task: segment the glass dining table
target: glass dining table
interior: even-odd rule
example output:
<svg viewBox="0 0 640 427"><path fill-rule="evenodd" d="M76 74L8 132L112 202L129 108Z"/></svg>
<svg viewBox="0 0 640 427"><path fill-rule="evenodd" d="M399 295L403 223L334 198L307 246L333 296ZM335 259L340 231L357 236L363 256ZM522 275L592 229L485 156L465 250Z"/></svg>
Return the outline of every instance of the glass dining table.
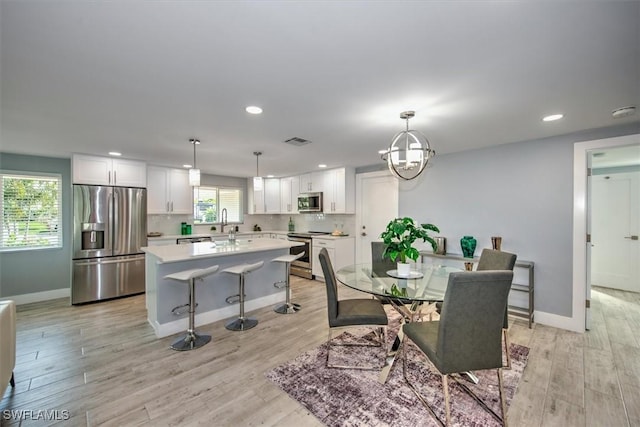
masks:
<svg viewBox="0 0 640 427"><path fill-rule="evenodd" d="M402 324L415 321L422 317L430 315L435 311L435 303L443 301L450 273L463 270L453 267L418 264L413 265L409 276L399 276L396 270L389 270L387 266L383 266L370 263L364 263L346 266L336 271L336 279L347 287L371 294L392 305L402 316L402 322L397 335L387 353L385 364L380 374L379 381L383 383L387 380L403 337Z"/></svg>

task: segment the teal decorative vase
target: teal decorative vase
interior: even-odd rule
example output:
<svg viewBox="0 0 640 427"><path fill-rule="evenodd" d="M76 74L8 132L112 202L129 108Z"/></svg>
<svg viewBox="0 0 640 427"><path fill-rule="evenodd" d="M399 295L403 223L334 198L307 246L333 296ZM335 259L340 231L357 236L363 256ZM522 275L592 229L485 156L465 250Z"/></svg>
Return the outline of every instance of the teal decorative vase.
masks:
<svg viewBox="0 0 640 427"><path fill-rule="evenodd" d="M473 258L477 243L476 239L472 236L463 236L460 241L462 252L464 257L469 258Z"/></svg>

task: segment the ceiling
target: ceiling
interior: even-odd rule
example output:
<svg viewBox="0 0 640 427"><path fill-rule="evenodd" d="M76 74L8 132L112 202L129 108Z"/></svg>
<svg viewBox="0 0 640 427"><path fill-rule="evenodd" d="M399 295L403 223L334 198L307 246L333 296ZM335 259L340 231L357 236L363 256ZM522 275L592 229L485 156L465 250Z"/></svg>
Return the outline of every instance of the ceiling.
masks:
<svg viewBox="0 0 640 427"><path fill-rule="evenodd" d="M194 159L189 138L198 137L197 165L206 173L231 176L254 176L256 169L255 151L261 151L259 174L283 176L314 170L320 162L330 167L371 165L381 162L377 151L387 147L394 134L406 126L398 115L405 110L416 110L410 125L426 134L437 153L442 154L640 121L640 114L613 119L612 110L640 103L640 2L636 1L353 1L126 1L116 2L0 0L1 151L67 158L74 152L101 155L115 149L126 157L179 168ZM295 136L313 141L299 148L282 142ZM245 113L246 105L259 105L265 111L258 116ZM542 123L541 116L561 112L565 119Z"/></svg>

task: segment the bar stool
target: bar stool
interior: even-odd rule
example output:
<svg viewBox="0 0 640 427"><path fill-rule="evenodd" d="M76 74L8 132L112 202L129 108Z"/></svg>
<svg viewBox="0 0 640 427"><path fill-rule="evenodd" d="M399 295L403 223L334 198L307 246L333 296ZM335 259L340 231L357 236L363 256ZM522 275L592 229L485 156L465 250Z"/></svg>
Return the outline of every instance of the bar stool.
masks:
<svg viewBox="0 0 640 427"><path fill-rule="evenodd" d="M235 274L239 276L239 294L231 296L226 299L227 303L234 303L237 296L240 307L240 312L238 318L229 322L225 326L226 328L233 331L241 331L250 329L254 327L258 324L258 320L253 318L246 318L244 314L245 288L245 274L262 267L265 261L261 261L253 264L241 264L222 270L225 273Z"/></svg>
<svg viewBox="0 0 640 427"><path fill-rule="evenodd" d="M286 298L284 303L279 305L274 308L274 311L280 314L291 314L300 310L301 308L300 304L290 302L290 267L292 262L302 257L306 252L302 252L294 255L285 255L275 258L270 262L281 262L286 264L286 278L285 280L274 283L274 287L281 288L283 283L286 291Z"/></svg>
<svg viewBox="0 0 640 427"><path fill-rule="evenodd" d="M196 333L194 329L196 304L195 299L195 280L201 279L214 273L218 270L219 266L215 265L207 268L199 269L192 269L174 273L164 276L165 279L171 279L183 282L189 281L189 303L184 306L189 306L189 325L185 336L177 340L171 345L171 349L179 351L185 351L199 348L211 341L211 335L201 335Z"/></svg>

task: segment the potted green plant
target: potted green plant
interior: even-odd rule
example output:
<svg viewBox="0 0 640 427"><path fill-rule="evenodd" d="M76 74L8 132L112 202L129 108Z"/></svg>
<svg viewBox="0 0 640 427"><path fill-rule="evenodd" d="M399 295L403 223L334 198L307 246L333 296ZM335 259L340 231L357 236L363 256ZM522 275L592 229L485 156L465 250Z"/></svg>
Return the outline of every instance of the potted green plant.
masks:
<svg viewBox="0 0 640 427"><path fill-rule="evenodd" d="M398 266L398 274L406 276L410 274L409 266L407 259L415 261L419 258L419 251L412 244L418 239L430 243L434 251L437 249L437 242L427 233L430 231L439 232L440 230L434 224L423 224L419 225L411 218L405 217L391 220L387 225L386 229L380 236L385 244L385 249L383 256L389 257L393 261L397 260Z"/></svg>

